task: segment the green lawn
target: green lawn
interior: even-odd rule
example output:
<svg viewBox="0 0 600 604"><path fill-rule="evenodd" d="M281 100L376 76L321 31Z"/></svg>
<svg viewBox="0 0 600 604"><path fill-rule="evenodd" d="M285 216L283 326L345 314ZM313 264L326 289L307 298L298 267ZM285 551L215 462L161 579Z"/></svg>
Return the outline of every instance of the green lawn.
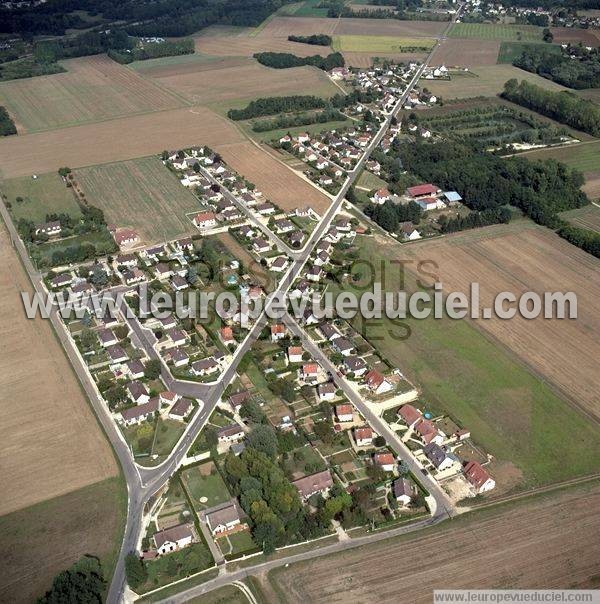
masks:
<svg viewBox="0 0 600 604"><path fill-rule="evenodd" d="M86 244L93 244L99 249L103 249L107 250L116 247L113 239L107 230L104 230L66 238L54 241L49 241L41 244L37 244L32 247L40 256L50 261L54 252L59 251L63 251L69 247Z"/></svg>
<svg viewBox="0 0 600 604"><path fill-rule="evenodd" d="M497 62L499 64L511 64L516 59L520 57L524 50L529 49L540 49L555 54L560 54L561 50L560 46L547 43L543 43L510 41L503 41L500 47Z"/></svg>
<svg viewBox="0 0 600 604"><path fill-rule="evenodd" d="M157 424L155 442L151 453L161 456L165 456L169 454L185 430L186 424L175 420L170 420L160 418Z"/></svg>
<svg viewBox="0 0 600 604"><path fill-rule="evenodd" d="M257 366L254 361L251 361L246 368L245 373L252 382L259 393L265 400L267 402L273 401L276 397L270 389L262 371Z"/></svg>
<svg viewBox="0 0 600 604"><path fill-rule="evenodd" d="M600 430L556 396L549 388L506 352L487 339L471 322L463 320L435 319L430 319L403 321L412 331L409 337L402 339L406 332L403 328L386 319L356 325L388 359L411 377L422 390L422 400L436 408L446 411L471 430L472 438L501 462L511 462L523 472L523 487L552 483L595 472L600 464ZM384 249L373 239L362 239L360 249L362 258L372 263L376 275L375 281L380 280L380 263L394 256L399 256L400 247L391 243ZM399 267L386 264L386 291L400 291ZM411 290L416 286L409 278L406 289Z"/></svg>
<svg viewBox="0 0 600 604"><path fill-rule="evenodd" d="M288 475L295 479L324 470L326 466L319 454L310 446L304 446L285 454L282 463L284 469Z"/></svg>
<svg viewBox="0 0 600 604"><path fill-rule="evenodd" d="M435 43L435 39L431 38L416 38L389 36L347 35L333 36L332 47L334 51L361 52L409 52L416 48L421 49L429 49L433 47Z"/></svg>
<svg viewBox="0 0 600 604"><path fill-rule="evenodd" d="M10 179L0 182L0 190L11 205L10 213L16 223L21 218L32 220L35 224L45 222L47 213L66 213L74 217L81 217L81 212L72 192L56 172L40 175L35 179L29 176ZM23 200L19 202L15 200L20 196Z"/></svg>
<svg viewBox="0 0 600 604"><path fill-rule="evenodd" d="M534 42L542 40L543 28L529 25L511 25L489 24L465 23L456 23L452 28L450 32L450 37L463 38L470 38L493 39L508 41L530 41Z"/></svg>
<svg viewBox="0 0 600 604"><path fill-rule="evenodd" d="M231 500L231 495L213 462L199 466L194 466L182 472L182 478L194 505L198 509L205 509ZM204 476L202 470L208 470L208 466L212 466L211 473ZM199 499L206 497L207 501L203 503Z"/></svg>
<svg viewBox="0 0 600 604"><path fill-rule="evenodd" d="M137 426L125 427L121 427L122 432L133 453L134 456L140 455L145 456L149 456L151 452L155 429L155 424L152 422L144 422Z"/></svg>
<svg viewBox="0 0 600 604"><path fill-rule="evenodd" d="M234 555L258 549L256 544L252 538L251 532L247 530L245 531L240 531L232 534L227 537L231 545L231 554Z"/></svg>
<svg viewBox="0 0 600 604"><path fill-rule="evenodd" d="M356 186L360 188L364 188L370 190L382 188L387 186L387 183L382 179L370 172L365 169L361 174L357 182Z"/></svg>
<svg viewBox="0 0 600 604"><path fill-rule="evenodd" d="M306 132L312 135L318 133L347 127L351 125L350 119L342 121L333 121L322 123L311 124L302 126L278 129L261 132L254 132L251 127L251 122L243 122L239 123L242 129L252 138L261 142L277 140L289 133L294 136L298 135L299 133Z"/></svg>

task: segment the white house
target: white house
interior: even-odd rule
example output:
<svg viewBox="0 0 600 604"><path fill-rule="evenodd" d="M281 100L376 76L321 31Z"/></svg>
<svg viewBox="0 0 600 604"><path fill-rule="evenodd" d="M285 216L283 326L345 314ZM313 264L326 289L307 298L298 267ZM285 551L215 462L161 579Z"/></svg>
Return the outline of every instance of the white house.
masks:
<svg viewBox="0 0 600 604"><path fill-rule="evenodd" d="M495 481L490 476L488 472L476 461L470 461L465 465L464 470L465 475L470 484L471 484L477 493L483 493L492 490L495 486Z"/></svg>
<svg viewBox="0 0 600 604"><path fill-rule="evenodd" d="M186 524L181 524L159 531L152 536L159 555L163 555L183 548L191 544L194 538L193 532L190 526Z"/></svg>
<svg viewBox="0 0 600 604"><path fill-rule="evenodd" d="M360 427L354 429L354 435L357 447L371 446L373 439L373 430L369 427Z"/></svg>
<svg viewBox="0 0 600 604"><path fill-rule="evenodd" d="M343 404L335 406L335 414L338 421L342 423L348 422L352 422L354 418L353 409L352 405L348 404Z"/></svg>
<svg viewBox="0 0 600 604"><path fill-rule="evenodd" d="M202 212L195 215L193 219L193 223L197 228L202 229L207 229L216 227L217 223L216 217L213 212Z"/></svg>
<svg viewBox="0 0 600 604"><path fill-rule="evenodd" d="M235 502L233 504L215 511L206 514L206 521L209 528L214 536L230 530L240 525L241 523L240 513Z"/></svg>
<svg viewBox="0 0 600 604"><path fill-rule="evenodd" d="M375 394L380 395L390 391L393 389L393 385L379 372L375 370L371 370L366 374L365 378L365 382L368 388Z"/></svg>
<svg viewBox="0 0 600 604"><path fill-rule="evenodd" d="M330 382L318 385L318 395L320 401L330 401L334 399L336 395L336 388L334 384Z"/></svg>

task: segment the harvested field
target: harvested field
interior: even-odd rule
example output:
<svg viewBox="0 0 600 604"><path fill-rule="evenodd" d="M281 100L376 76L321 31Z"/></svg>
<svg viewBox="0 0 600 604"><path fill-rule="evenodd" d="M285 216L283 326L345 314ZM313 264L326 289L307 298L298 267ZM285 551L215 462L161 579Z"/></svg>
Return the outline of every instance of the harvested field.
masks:
<svg viewBox="0 0 600 604"><path fill-rule="evenodd" d="M422 21L404 21L393 19L382 19L343 18L338 20L334 33L338 35L392 36L417 37L436 37L440 35L448 25L446 22Z"/></svg>
<svg viewBox="0 0 600 604"><path fill-rule="evenodd" d="M595 537L600 529L600 516L592 512L600 505L600 489L594 485L537 497L515 504L484 510L456 518L450 523L361 547L351 551L319 558L271 571L267 580L275 589L282 602L288 603L353 601L358 602L431 602L433 589L508 589L529 588L548 589L597 587L598 559L600 555L600 542ZM398 551L407 563L398 564Z"/></svg>
<svg viewBox="0 0 600 604"><path fill-rule="evenodd" d="M257 186L260 191L280 207L287 211L306 205L310 206L317 212L322 215L329 206L331 202L330 198L290 170L266 151L249 142L224 145L217 145L216 150L222 155L225 162Z"/></svg>
<svg viewBox="0 0 600 604"><path fill-rule="evenodd" d="M287 39L288 35L334 34L339 20L327 18L293 17L274 17L261 29L256 36L257 39L268 38L282 38Z"/></svg>
<svg viewBox="0 0 600 604"><path fill-rule="evenodd" d="M332 46L335 51L383 53L402 53L404 48L408 52L412 52L414 48L421 49L431 49L435 43L434 38L424 38L387 36L349 35L334 35Z"/></svg>
<svg viewBox="0 0 600 604"><path fill-rule="evenodd" d="M112 451L100 429L76 378L52 330L50 323L41 319L29 320L25 316L19 292L31 292L31 285L19 261L11 247L7 232L2 224L0 231L0 250L3 262L0 268L0 301L4 310L0 317L0 338L2 342L2 353L0 357L0 386L3 416L3 436L0 446L0 456L3 460L1 514L6 514L94 483L117 474L117 468Z"/></svg>
<svg viewBox="0 0 600 604"><path fill-rule="evenodd" d="M432 61L432 65L444 65L448 67L462 67L475 68L479 66L495 65L497 62L498 55L501 42L496 40L481 40L448 38L442 41L440 45L436 50Z"/></svg>
<svg viewBox="0 0 600 604"><path fill-rule="evenodd" d="M183 99L103 55L63 61L67 72L53 75L9 81L0 83L0 105L6 106L28 132L32 132L106 120L119 117L177 108L187 105Z"/></svg>
<svg viewBox="0 0 600 604"><path fill-rule="evenodd" d="M600 208L596 205L590 205L582 208L561 213L561 218L562 218L575 226L593 231L600 234Z"/></svg>
<svg viewBox="0 0 600 604"><path fill-rule="evenodd" d="M550 158L555 159L581 171L585 174L591 173L600 172L600 141L595 140L593 142L548 149L542 149L526 153L524 156L531 159L546 159Z"/></svg>
<svg viewBox="0 0 600 604"><path fill-rule="evenodd" d="M75 171L75 177L89 202L103 210L108 223L113 223L121 227L129 227L137 230L145 244L156 243L177 238L197 231L185 214L199 209L199 202L192 192L181 184L175 175L156 157L148 157L139 159L84 168Z"/></svg>
<svg viewBox="0 0 600 604"><path fill-rule="evenodd" d="M452 38L476 38L485 40L490 39L512 41L529 41L534 42L542 40L543 28L529 25L512 25L469 23L455 23L449 34Z"/></svg>
<svg viewBox="0 0 600 604"><path fill-rule="evenodd" d="M330 47L291 42L287 40L287 36L281 37L259 35L255 37L240 36L236 37L224 36L202 36L195 39L196 51L207 55L251 57L258 52L285 52L304 57L318 54L324 56L332 52Z"/></svg>
<svg viewBox="0 0 600 604"><path fill-rule="evenodd" d="M592 28L588 29L574 28L550 27L551 31L554 37L554 43L561 44L569 43L574 44L581 42L586 46L591 46L596 47L600 45L600 32L597 30Z"/></svg>
<svg viewBox="0 0 600 604"><path fill-rule="evenodd" d="M0 588L5 602L34 602L49 588L55 575L69 567L83 555L90 554L100 558L107 579L111 575L120 543L121 532L126 512L126 490L120 478L111 478L0 517L0 524L5 552L0 563ZM77 458L77 451L72 455Z"/></svg>
<svg viewBox="0 0 600 604"><path fill-rule="evenodd" d="M408 62L413 61L422 61L426 58L426 53L385 53L377 52L376 54L372 52L342 52L347 65L360 68L366 68L372 66L374 57L391 60Z"/></svg>
<svg viewBox="0 0 600 604"><path fill-rule="evenodd" d="M582 189L590 199L600 199L600 172L594 172L586 174L586 181Z"/></svg>
<svg viewBox="0 0 600 604"><path fill-rule="evenodd" d="M205 143L210 146L243 140L242 134L228 121L203 106L155 113L52 131L0 139L0 155L3 159L0 169L3 178L51 172L66 164L73 168L141 157L164 150Z"/></svg>
<svg viewBox="0 0 600 604"><path fill-rule="evenodd" d="M541 295L546 291L572 291L578 296L578 318L574 320L548 320L543 318L528 320L518 316L508 321L495 318L477 321L477 326L508 349L547 382L553 385L588 412L600 418L599 383L596 361L600 356L600 342L597 337L600 308L600 283L594 277L600 268L599 260L563 240L547 229L536 228L527 232L526 238L522 234L488 235L484 231L451 237L415 249L414 256L420 259L431 259L439 265L438 272L446 290L468 292L470 283L480 282L482 307L491 307L493 298L498 292L509 291L518 296L526 291L534 291Z"/></svg>
<svg viewBox="0 0 600 604"><path fill-rule="evenodd" d="M553 91L566 90L562 86L539 76L519 69L511 65L491 65L484 68L477 68L468 73L460 74L453 74L451 81L439 80L421 80L433 94L442 97L446 100L457 98L465 98L481 96L495 96L503 90L505 82L512 78L524 80Z"/></svg>
<svg viewBox="0 0 600 604"><path fill-rule="evenodd" d="M248 101L257 97L280 96L300 93L328 97L339 91L323 71L314 67L306 66L288 69L273 69L262 65L253 59L245 59L236 65L219 69L200 70L157 78L161 84L179 92L194 103L207 104L231 101Z"/></svg>

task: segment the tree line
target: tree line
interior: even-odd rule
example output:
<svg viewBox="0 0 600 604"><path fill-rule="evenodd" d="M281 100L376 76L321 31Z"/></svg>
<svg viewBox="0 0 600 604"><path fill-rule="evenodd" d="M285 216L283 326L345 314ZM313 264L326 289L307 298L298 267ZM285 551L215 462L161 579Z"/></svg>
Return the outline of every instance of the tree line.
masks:
<svg viewBox="0 0 600 604"><path fill-rule="evenodd" d="M256 60L265 66L277 69L284 69L309 65L317 67L325 71L328 71L336 67L343 67L345 62L342 54L338 52L332 53L324 57L317 55L306 57L300 57L290 53L264 52L260 52L253 55Z"/></svg>
<svg viewBox="0 0 600 604"><path fill-rule="evenodd" d="M107 23L119 22L130 35L176 37L185 36L214 24L222 24L242 26L256 26L289 0L50 0L35 7L24 7L12 10L0 9L0 32L9 33L64 35L67 29L89 27L89 23L73 12L79 10L87 11L91 16L100 16L105 22L98 27L106 28Z"/></svg>
<svg viewBox="0 0 600 604"><path fill-rule="evenodd" d="M324 34L313 34L315 35L304 36L300 36L292 35L288 36L288 41L295 42L303 43L311 45L329 46L332 44L332 40L331 36Z"/></svg>
<svg viewBox="0 0 600 604"><path fill-rule="evenodd" d="M344 121L348 119L347 117L336 109L328 108L319 112L305 113L293 115L284 115L278 116L272 119L255 121L252 126L252 130L256 132L263 132L285 128L289 128L303 126L318 123L324 123L332 121Z"/></svg>
<svg viewBox="0 0 600 604"><path fill-rule="evenodd" d="M569 126L596 136L600 136L600 106L590 100L583 99L572 93L564 91L554 92L547 90L523 80L519 83L514 77L505 83L504 90L501 95L508 100L526 107Z"/></svg>
<svg viewBox="0 0 600 604"><path fill-rule="evenodd" d="M423 214L422 208L415 202L411 201L407 204L396 204L390 201L386 201L383 205L371 204L365 207L364 212L368 216L381 227L389 232L396 232L401 223L410 221L415 224L419 223Z"/></svg>
<svg viewBox="0 0 600 604"><path fill-rule="evenodd" d="M551 80L570 88L583 89L600 87L600 51L596 49L588 50L584 47L570 46L559 53L553 52L534 46L523 50L522 54L513 61L513 65Z"/></svg>
<svg viewBox="0 0 600 604"><path fill-rule="evenodd" d="M136 61L145 60L162 57L194 54L195 50L194 40L190 38L185 38L178 40L170 41L166 40L162 42L152 43L145 43L143 46L139 45L129 50L108 50L108 56L117 62L123 64L127 64Z"/></svg>
<svg viewBox="0 0 600 604"><path fill-rule="evenodd" d="M0 106L0 136L5 136L17 134L17 130L15 125L13 121L5 107Z"/></svg>
<svg viewBox="0 0 600 604"><path fill-rule="evenodd" d="M263 116L313 109L322 109L326 107L328 103L326 99L311 95L291 95L293 96L273 97L268 97L260 98L250 102L245 108L239 109L230 109L227 114L228 118L236 121L241 120L245 120Z"/></svg>

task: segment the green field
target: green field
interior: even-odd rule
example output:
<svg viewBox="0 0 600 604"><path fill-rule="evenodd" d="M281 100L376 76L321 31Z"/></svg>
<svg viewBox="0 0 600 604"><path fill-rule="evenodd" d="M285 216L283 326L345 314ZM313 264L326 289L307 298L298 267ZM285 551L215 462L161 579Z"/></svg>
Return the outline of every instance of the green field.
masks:
<svg viewBox="0 0 600 604"><path fill-rule="evenodd" d="M543 28L529 25L510 25L488 24L466 23L456 23L452 28L450 32L450 37L463 38L472 38L491 39L507 41L526 41L534 42L542 40Z"/></svg>
<svg viewBox="0 0 600 604"><path fill-rule="evenodd" d="M92 232L85 234L47 242L31 247L38 252L40 257L50 260L54 252L58 251L62 252L69 247L87 244L94 244L99 251L114 251L116 247L114 240L107 230Z"/></svg>
<svg viewBox="0 0 600 604"><path fill-rule="evenodd" d="M225 538L221 538L220 543L221 548L226 551L227 547L222 543L226 538L229 543L230 549L227 555L239 555L247 552L258 551L257 545L255 543L249 530L241 531L229 535Z"/></svg>
<svg viewBox="0 0 600 604"><path fill-rule="evenodd" d="M561 213L560 217L575 226L593 231L600 234L600 207L593 205L589 205L585 207Z"/></svg>
<svg viewBox="0 0 600 604"><path fill-rule="evenodd" d="M527 81L552 91L566 90L565 88L549 80L517 68L511 65L493 65L485 67L480 67L468 72L453 73L450 80L421 80L422 85L427 87L433 94L440 96L445 100L483 96L497 96L504 88L505 82L512 78Z"/></svg>
<svg viewBox="0 0 600 604"><path fill-rule="evenodd" d="M501 44L497 61L498 64L511 64L516 59L520 57L524 50L531 49L541 50L555 54L560 54L561 50L561 46L546 43L524 42L505 41Z"/></svg>
<svg viewBox="0 0 600 604"><path fill-rule="evenodd" d="M169 454L180 438L186 426L185 423L174 420L167 420L160 418L157 424L154 445L151 453L163 457Z"/></svg>
<svg viewBox="0 0 600 604"><path fill-rule="evenodd" d="M304 0L304 1L286 6L284 6L278 11L277 15L287 16L310 17L327 17L328 11L328 7L319 7L319 5L323 4L322 0Z"/></svg>
<svg viewBox="0 0 600 604"><path fill-rule="evenodd" d="M412 38L406 37L384 36L354 35L342 35L333 37L332 47L334 51L361 52L410 52L416 49L431 49L436 43L435 39L431 38Z"/></svg>
<svg viewBox="0 0 600 604"><path fill-rule="evenodd" d="M348 127L352 123L348 120L343 121L333 121L279 129L271 130L263 132L254 132L251 126L252 122L242 122L238 123L246 134L250 137L258 141L264 142L266 141L277 140L289 133L294 136L304 132L311 134Z"/></svg>
<svg viewBox="0 0 600 604"><path fill-rule="evenodd" d="M145 243L150 243L170 240L195 231L186 214L200 209L199 203L195 196L179 182L176 176L155 157L147 157L138 159L78 169L76 173L76 178L90 203L104 210L107 221L121 227L130 227L137 230Z"/></svg>
<svg viewBox="0 0 600 604"><path fill-rule="evenodd" d="M45 222L47 213L66 213L76 218L81 215L79 206L75 199L71 189L67 188L61 177L56 173L41 174L36 180L29 176L10 179L0 182L0 189L2 193L11 204L10 213L16 223L21 217L37 223ZM21 197L22 201L16 202L16 197Z"/></svg>
<svg viewBox="0 0 600 604"><path fill-rule="evenodd" d="M545 159L552 158L564 163L585 173L590 172L600 172L600 141L593 142L555 148L538 150L526 153L524 157L531 159Z"/></svg>
<svg viewBox="0 0 600 604"><path fill-rule="evenodd" d="M185 470L182 473L182 478L188 492L196 509L206 509L231 500L231 495L213 462L209 462L200 466L195 466ZM207 497L207 501L203 503L199 500L203 497Z"/></svg>
<svg viewBox="0 0 600 604"><path fill-rule="evenodd" d="M576 94L586 99L590 99L597 103L600 103L600 88L591 88L593 89L581 90L576 91Z"/></svg>
<svg viewBox="0 0 600 604"><path fill-rule="evenodd" d="M422 389L422 402L430 409L449 413L460 423L470 429L473 439L500 462L514 464L523 474L522 488L552 483L595 472L600 464L600 430L556 396L552 390L506 352L486 338L471 322L464 320L434 319L430 317L425 320L404 320L413 332L405 339L406 330L386 319L369 321L365 326L357 319L354 326L367 336L386 358L399 367ZM381 263L400 254L398 245L390 243L382 248L380 240L362 239L360 246L360 256L371 263L376 274L372 281L381 281ZM385 291L402 290L398 266L385 264ZM414 279L408 275L405 290L414 291Z"/></svg>
<svg viewBox="0 0 600 604"><path fill-rule="evenodd" d="M224 57L212 56L196 52L193 54L171 56L132 62L128 64L128 68L133 69L137 72L143 74L156 68L175 65L196 64L207 64L222 61Z"/></svg>
<svg viewBox="0 0 600 604"><path fill-rule="evenodd" d="M370 190L382 188L387 186L387 183L382 179L365 169L361 174L357 182L356 186L360 188L364 188Z"/></svg>

